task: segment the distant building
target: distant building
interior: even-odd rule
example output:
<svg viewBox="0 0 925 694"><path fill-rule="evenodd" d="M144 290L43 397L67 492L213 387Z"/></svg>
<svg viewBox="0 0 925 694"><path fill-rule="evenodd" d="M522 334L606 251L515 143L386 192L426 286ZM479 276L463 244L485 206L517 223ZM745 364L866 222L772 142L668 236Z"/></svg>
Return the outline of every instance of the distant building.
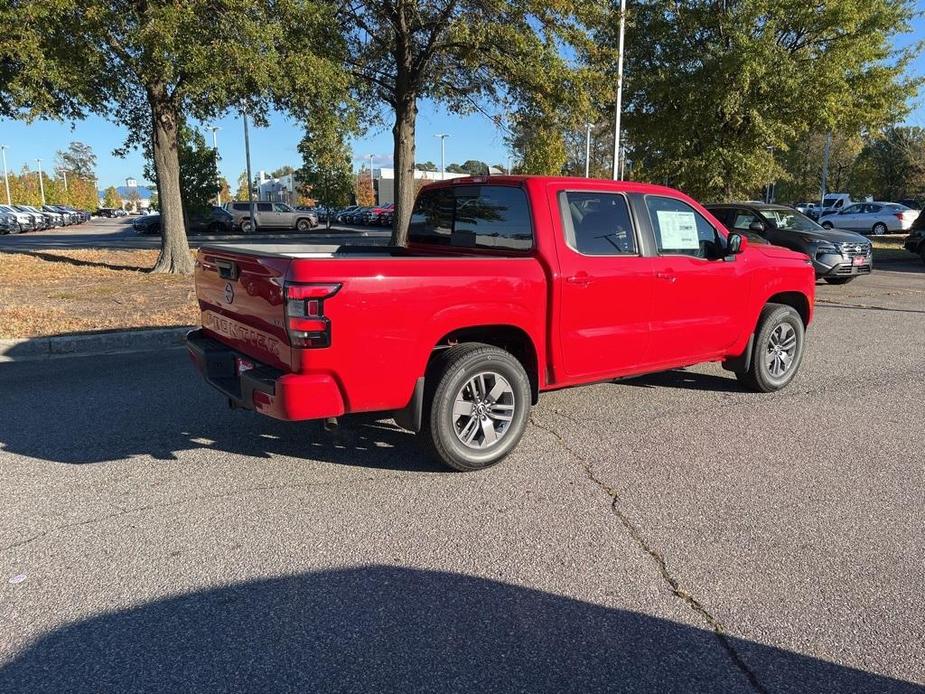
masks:
<svg viewBox="0 0 925 694"><path fill-rule="evenodd" d="M395 178L394 168L373 168L373 183L376 196L376 204L381 205L394 202ZM469 174L452 173L448 172L442 174L438 171L426 171L414 170L414 180L427 182L445 180L468 176Z"/></svg>
<svg viewBox="0 0 925 694"><path fill-rule="evenodd" d="M265 201L281 202L289 204L295 205L297 197L297 186L294 174L289 174L279 177L274 177L270 176L264 171L258 172L258 200Z"/></svg>
<svg viewBox="0 0 925 694"><path fill-rule="evenodd" d="M147 211L150 206L152 195L157 192L145 186L138 186L135 178L126 178L126 185L115 187L121 202L120 206L127 211L138 212L142 212ZM100 206L104 205L105 194L105 190L98 190L98 197Z"/></svg>

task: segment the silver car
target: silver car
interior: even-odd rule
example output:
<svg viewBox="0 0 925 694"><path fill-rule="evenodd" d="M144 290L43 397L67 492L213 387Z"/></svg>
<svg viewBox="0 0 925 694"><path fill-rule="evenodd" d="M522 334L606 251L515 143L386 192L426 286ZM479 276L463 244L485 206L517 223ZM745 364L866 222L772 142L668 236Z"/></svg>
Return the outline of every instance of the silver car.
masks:
<svg viewBox="0 0 925 694"><path fill-rule="evenodd" d="M317 215L312 211L297 210L283 203L275 202L254 202L253 215L257 228L261 230L276 229L294 229L300 232L306 232L318 225ZM235 201L226 204L225 209L232 214L235 226L245 233L253 231L251 223L251 216L248 202Z"/></svg>
<svg viewBox="0 0 925 694"><path fill-rule="evenodd" d="M919 212L897 203L881 202L867 202L852 204L838 212L824 216L820 222L821 226L827 229L835 228L854 231L864 234L883 235L889 233L903 233L911 227Z"/></svg>

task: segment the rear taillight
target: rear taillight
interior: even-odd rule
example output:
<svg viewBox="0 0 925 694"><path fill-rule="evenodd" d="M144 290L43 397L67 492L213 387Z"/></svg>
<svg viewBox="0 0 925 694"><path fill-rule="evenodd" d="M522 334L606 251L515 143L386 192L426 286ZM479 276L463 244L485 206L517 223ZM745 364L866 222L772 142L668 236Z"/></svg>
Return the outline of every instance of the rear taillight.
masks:
<svg viewBox="0 0 925 694"><path fill-rule="evenodd" d="M905 221L904 220L904 215L902 212L898 212L893 215L901 222Z"/></svg>
<svg viewBox="0 0 925 694"><path fill-rule="evenodd" d="M286 311L287 329L292 346L300 348L318 348L331 346L331 322L324 314L324 301L335 295L342 285L336 283L318 284L289 284L285 285L286 295Z"/></svg>

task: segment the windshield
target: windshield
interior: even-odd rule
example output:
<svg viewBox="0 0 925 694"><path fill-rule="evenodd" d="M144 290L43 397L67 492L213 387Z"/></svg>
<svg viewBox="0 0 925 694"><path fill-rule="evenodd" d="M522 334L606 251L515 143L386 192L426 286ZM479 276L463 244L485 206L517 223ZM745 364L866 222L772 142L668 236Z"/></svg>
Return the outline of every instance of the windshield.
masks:
<svg viewBox="0 0 925 694"><path fill-rule="evenodd" d="M830 207L842 199L837 197L828 197L823 199L823 207Z"/></svg>
<svg viewBox="0 0 925 694"><path fill-rule="evenodd" d="M818 231L823 228L804 215L790 208L781 207L779 208L762 208L761 212L764 217L774 223L778 229L786 231Z"/></svg>

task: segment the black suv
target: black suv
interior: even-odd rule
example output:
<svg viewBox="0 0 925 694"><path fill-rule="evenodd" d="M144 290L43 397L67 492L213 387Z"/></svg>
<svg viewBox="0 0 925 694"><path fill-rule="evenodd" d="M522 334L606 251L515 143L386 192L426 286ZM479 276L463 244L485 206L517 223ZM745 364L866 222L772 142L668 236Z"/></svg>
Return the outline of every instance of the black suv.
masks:
<svg viewBox="0 0 925 694"><path fill-rule="evenodd" d="M925 209L923 209L911 226L910 231L904 242L904 246L908 251L918 254L925 263Z"/></svg>
<svg viewBox="0 0 925 694"><path fill-rule="evenodd" d="M869 274L874 266L870 242L866 237L852 232L835 229L828 230L792 208L780 205L748 202L737 203L709 204L705 206L730 231L756 233L772 244L804 253L810 257L817 276L832 284L845 284L862 274Z"/></svg>

